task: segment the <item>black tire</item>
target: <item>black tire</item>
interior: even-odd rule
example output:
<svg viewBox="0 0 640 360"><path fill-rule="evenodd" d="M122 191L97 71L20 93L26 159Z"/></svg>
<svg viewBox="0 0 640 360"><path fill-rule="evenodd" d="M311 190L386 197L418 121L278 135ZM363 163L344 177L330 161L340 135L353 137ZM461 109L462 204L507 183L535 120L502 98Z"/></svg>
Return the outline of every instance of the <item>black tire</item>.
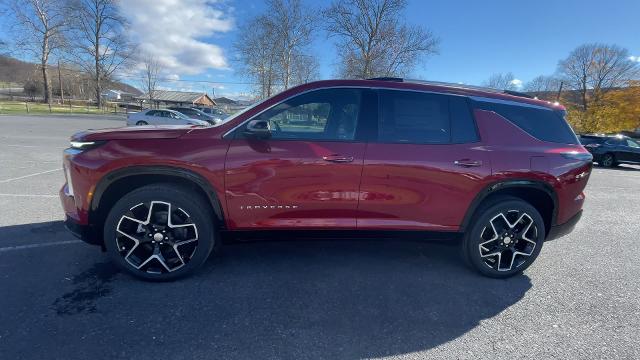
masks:
<svg viewBox="0 0 640 360"><path fill-rule="evenodd" d="M138 121L137 123L136 121L136 125L140 126L147 125L149 124L145 121Z"/></svg>
<svg viewBox="0 0 640 360"><path fill-rule="evenodd" d="M484 276L495 278L507 278L521 273L533 263L542 249L546 232L544 222L540 214L533 206L518 198L505 196L497 198L481 207L476 213L473 222L464 236L462 244L462 255L467 264ZM519 233L526 232L525 236L528 240L523 239ZM505 230L499 229L501 223L505 224ZM491 219L495 220L495 225L491 227ZM501 251L501 255L488 256ZM493 234L493 227L497 230L498 234ZM507 267L511 257L511 266ZM529 223L531 219L531 227L527 228ZM521 219L522 223L515 221ZM497 235L497 239L491 240ZM519 251L526 254L518 254ZM508 227L515 224L513 228Z"/></svg>
<svg viewBox="0 0 640 360"><path fill-rule="evenodd" d="M600 164L605 167L613 167L617 166L617 163L614 155L610 153L607 153L602 156L600 163Z"/></svg>
<svg viewBox="0 0 640 360"><path fill-rule="evenodd" d="M171 281L190 274L206 261L218 240L213 216L207 203L198 195L184 188L169 184L155 184L139 188L127 194L117 201L108 214L104 227L104 240L106 249L113 262L123 270L141 279L153 281ZM150 218L148 226L140 223ZM157 239L156 235L167 236L163 239ZM170 210L173 221L168 221ZM141 265L140 269L135 267Z"/></svg>

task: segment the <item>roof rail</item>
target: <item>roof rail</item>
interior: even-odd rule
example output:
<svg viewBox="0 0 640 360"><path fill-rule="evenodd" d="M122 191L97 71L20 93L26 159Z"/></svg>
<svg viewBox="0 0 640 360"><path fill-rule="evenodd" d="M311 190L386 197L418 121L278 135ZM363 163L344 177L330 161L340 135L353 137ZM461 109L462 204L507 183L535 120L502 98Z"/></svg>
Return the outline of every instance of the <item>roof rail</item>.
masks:
<svg viewBox="0 0 640 360"><path fill-rule="evenodd" d="M504 93L510 95L521 97L529 98L533 99L534 97L528 94L521 92L509 90L504 90Z"/></svg>
<svg viewBox="0 0 640 360"><path fill-rule="evenodd" d="M471 85L456 83L433 81L422 80L414 79L406 79L395 77L378 77L372 78L366 80L388 81L397 82L402 82L415 83L427 85L442 86L452 87L460 89L473 90L496 93L501 93L519 97L529 98L533 99L534 97L528 94L521 92L510 90L501 90L489 87Z"/></svg>
<svg viewBox="0 0 640 360"><path fill-rule="evenodd" d="M395 77L376 77L367 79L368 80L387 81L400 82L404 82L404 80L403 78Z"/></svg>

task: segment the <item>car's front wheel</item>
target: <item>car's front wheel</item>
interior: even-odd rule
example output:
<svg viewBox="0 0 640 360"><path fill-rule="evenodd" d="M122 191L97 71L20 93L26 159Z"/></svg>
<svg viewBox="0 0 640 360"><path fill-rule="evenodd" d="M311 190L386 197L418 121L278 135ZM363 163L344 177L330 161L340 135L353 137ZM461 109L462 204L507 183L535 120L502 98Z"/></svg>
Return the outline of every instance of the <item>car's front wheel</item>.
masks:
<svg viewBox="0 0 640 360"><path fill-rule="evenodd" d="M168 184L156 184L142 187L127 194L117 201L107 216L104 227L104 241L108 254L119 267L131 274L142 279L160 281L172 280L189 274L204 263L213 249L216 240L213 218L205 201L196 194L185 189Z"/></svg>
<svg viewBox="0 0 640 360"><path fill-rule="evenodd" d="M520 273L532 264L540 252L545 238L545 224L539 212L528 203L520 199L512 197L502 197L483 207L475 217L475 221L465 234L463 244L463 255L468 264L485 276L497 278L506 278Z"/></svg>

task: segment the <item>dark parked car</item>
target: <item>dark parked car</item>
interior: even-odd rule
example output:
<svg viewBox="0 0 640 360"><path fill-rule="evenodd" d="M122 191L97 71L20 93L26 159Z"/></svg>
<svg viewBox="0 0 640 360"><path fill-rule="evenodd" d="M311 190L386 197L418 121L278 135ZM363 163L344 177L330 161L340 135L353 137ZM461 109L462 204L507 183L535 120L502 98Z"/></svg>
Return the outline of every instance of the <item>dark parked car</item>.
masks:
<svg viewBox="0 0 640 360"><path fill-rule="evenodd" d="M623 135L581 135L580 140L583 145L589 152L593 154L594 161L603 166L610 167L614 167L621 163L632 164L640 164L640 145L638 141Z"/></svg>
<svg viewBox="0 0 640 360"><path fill-rule="evenodd" d="M195 108L187 107L169 107L168 109L179 112L189 117L189 118L201 120L208 122L210 124L214 125L219 122L218 119Z"/></svg>
<svg viewBox="0 0 640 360"><path fill-rule="evenodd" d="M228 117L229 117L229 114L217 108L209 107L203 107L197 109L213 117L222 121L223 120Z"/></svg>
<svg viewBox="0 0 640 360"><path fill-rule="evenodd" d="M234 115L218 126L143 127L84 131L73 136L63 162L67 181L60 192L68 228L84 240L102 246L118 266L136 276L150 280L169 280L191 273L204 262L225 236L268 238L272 235L299 237L383 236L391 239L408 234L461 241L463 259L485 276L501 278L517 275L534 262L546 240L557 238L571 231L580 218L593 157L583 148L564 118L564 106L494 90L396 79L318 81L292 88ZM290 124L292 118L314 119L304 124Z"/></svg>

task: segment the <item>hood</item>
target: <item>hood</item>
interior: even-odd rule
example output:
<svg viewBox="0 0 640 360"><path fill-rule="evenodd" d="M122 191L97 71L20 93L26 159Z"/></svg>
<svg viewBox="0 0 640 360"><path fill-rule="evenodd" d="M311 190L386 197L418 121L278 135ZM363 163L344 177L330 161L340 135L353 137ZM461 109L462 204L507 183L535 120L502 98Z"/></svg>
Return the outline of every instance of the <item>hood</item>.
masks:
<svg viewBox="0 0 640 360"><path fill-rule="evenodd" d="M199 126L187 125L164 125L162 126L136 126L116 128L112 128L95 130L91 129L74 134L71 138L72 141L93 141L116 140L139 139L172 139L177 138L189 132Z"/></svg>

